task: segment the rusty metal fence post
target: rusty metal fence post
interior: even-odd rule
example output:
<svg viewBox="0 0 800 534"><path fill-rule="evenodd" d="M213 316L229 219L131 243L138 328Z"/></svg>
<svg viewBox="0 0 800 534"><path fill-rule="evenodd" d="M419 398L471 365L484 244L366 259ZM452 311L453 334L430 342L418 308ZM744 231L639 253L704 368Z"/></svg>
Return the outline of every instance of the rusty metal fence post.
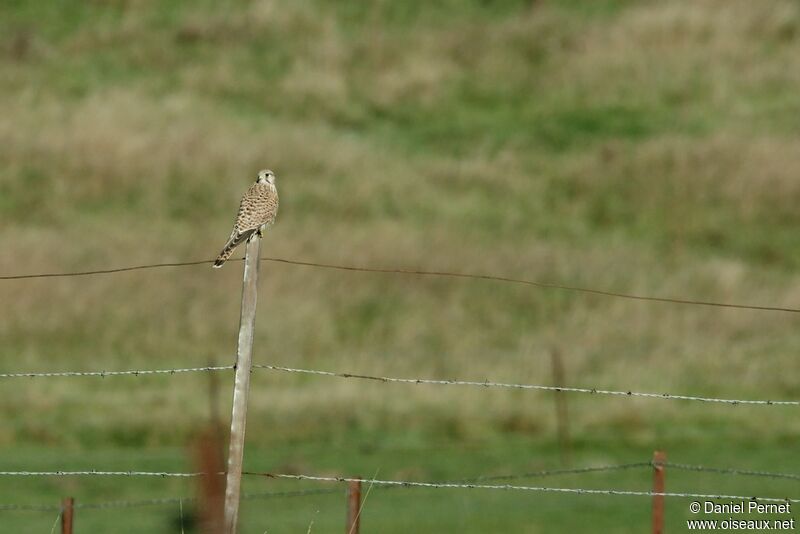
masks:
<svg viewBox="0 0 800 534"><path fill-rule="evenodd" d="M361 481L350 481L348 485L347 502L347 527L346 534L359 534L360 522L361 498Z"/></svg>
<svg viewBox="0 0 800 534"><path fill-rule="evenodd" d="M62 534L73 534L74 508L74 498L70 497L67 497L62 500L61 529Z"/></svg>
<svg viewBox="0 0 800 534"><path fill-rule="evenodd" d="M246 421L247 404L252 366L252 354L256 314L258 271L261 238L254 238L247 243L244 267L241 313L234 387L226 486L224 506L225 532L229 534L236 534L240 496Z"/></svg>
<svg viewBox="0 0 800 534"><path fill-rule="evenodd" d="M666 453L662 451L655 451L653 457L652 466L653 464L653 492L660 495L653 495L652 521L652 530L653 534L663 534L664 530L664 498L663 494L665 490L665 471Z"/></svg>

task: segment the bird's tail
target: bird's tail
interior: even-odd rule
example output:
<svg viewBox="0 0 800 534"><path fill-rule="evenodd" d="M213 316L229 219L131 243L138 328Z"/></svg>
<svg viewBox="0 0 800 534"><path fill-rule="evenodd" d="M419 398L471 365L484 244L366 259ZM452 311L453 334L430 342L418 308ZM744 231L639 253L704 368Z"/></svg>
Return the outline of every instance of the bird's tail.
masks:
<svg viewBox="0 0 800 534"><path fill-rule="evenodd" d="M229 243L225 245L225 246L216 259L213 265L214 268L219 268L228 260L235 250L235 246Z"/></svg>
<svg viewBox="0 0 800 534"><path fill-rule="evenodd" d="M242 233L236 233L231 236L216 259L213 265L214 268L220 268L231 256L237 246L250 237L253 231Z"/></svg>

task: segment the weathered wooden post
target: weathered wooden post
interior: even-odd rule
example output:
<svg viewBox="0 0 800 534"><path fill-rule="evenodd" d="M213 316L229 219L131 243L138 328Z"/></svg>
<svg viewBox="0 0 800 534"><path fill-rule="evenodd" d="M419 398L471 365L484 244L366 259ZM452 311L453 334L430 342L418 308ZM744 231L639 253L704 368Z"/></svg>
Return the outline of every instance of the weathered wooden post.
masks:
<svg viewBox="0 0 800 534"><path fill-rule="evenodd" d="M665 490L665 473L664 473L666 458L666 453L662 451L655 451L653 457L653 466L654 472L653 477L653 492L657 494L663 494ZM653 534L663 534L664 530L664 495L653 495Z"/></svg>
<svg viewBox="0 0 800 534"><path fill-rule="evenodd" d="M348 505L347 512L347 527L346 534L359 534L360 522L361 500L361 482L357 480L349 481L348 488L347 501Z"/></svg>
<svg viewBox="0 0 800 534"><path fill-rule="evenodd" d="M562 465L567 466L571 465L571 446L569 428L569 422L567 402L566 396L560 391L555 391L555 404L559 447ZM565 387L565 374L559 350L554 348L551 352L553 380L554 386L559 387Z"/></svg>
<svg viewBox="0 0 800 534"><path fill-rule="evenodd" d="M228 461L224 510L225 514L225 533L235 534L237 527L245 437L246 413L252 363L252 353L255 325L260 244L260 238L254 238L247 243L244 265L242 300L232 411Z"/></svg>
<svg viewBox="0 0 800 534"><path fill-rule="evenodd" d="M73 534L74 506L74 498L70 497L65 497L62 501L61 530L62 534Z"/></svg>

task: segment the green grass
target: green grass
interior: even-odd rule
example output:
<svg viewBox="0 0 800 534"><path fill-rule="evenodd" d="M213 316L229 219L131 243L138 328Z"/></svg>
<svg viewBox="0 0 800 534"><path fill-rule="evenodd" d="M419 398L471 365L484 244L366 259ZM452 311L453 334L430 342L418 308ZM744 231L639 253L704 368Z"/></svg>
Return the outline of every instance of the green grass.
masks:
<svg viewBox="0 0 800 534"><path fill-rule="evenodd" d="M337 263L483 273L630 293L800 308L800 192L797 112L800 108L800 10L794 1L484 1L342 3L326 1L238 1L233 4L161 2L4 2L0 15L0 273L54 272L208 258L222 245L243 190L259 168L271 167L278 175L282 209L263 246L267 255ZM569 385L733 398L797 399L797 324L792 314L654 304L488 282L344 272L264 263L256 339L256 362L392 376L550 383L550 350L563 353ZM297 447L307 471L440 479L557 465L551 397L532 392L388 385L264 372L255 373L248 440L259 468L278 469ZM234 263L217 272L203 266L93 277L0 282L0 357L3 371L186 367L231 361L238 327L240 266ZM12 469L89 467L188 469L183 450L208 416L208 376L7 381L0 393L2 467ZM792 408L714 406L574 395L569 398L577 463L639 459L662 447L676 460L782 471L798 470L790 451L800 429ZM434 492L399 491L373 494L364 520L382 532L409 531L411 519L424 522L419 531L576 531L593 524L613 533L646 529L648 503L621 498ZM69 492L84 501L191 494L191 485L158 480L0 481L0 502L52 502ZM273 508L248 503L247 528L285 532L341 529L341 502L327 497ZM767 482L681 479L688 490L770 493ZM131 516L130 531L163 529L171 511L154 510ZM14 513L14 528L46 530L55 518ZM593 478L598 487L647 487L647 479ZM87 530L105 531L117 515L86 514ZM221 376L219 412L227 413L231 377ZM252 487L293 488L300 484L255 481ZM670 511L672 526L686 513L678 500Z"/></svg>
<svg viewBox="0 0 800 534"><path fill-rule="evenodd" d="M543 492L407 488L393 489L373 485L365 500L361 528L386 532L406 532L410 530L479 532L521 529L532 532L548 532L557 524L562 531L573 531L591 525L593 529L612 532L640 532L650 525L650 499L643 497L581 495L569 497ZM251 471L291 472L295 470L393 480L455 480L474 476L532 472L560 468L557 451L551 445L519 435L469 443L433 439L413 433L384 435L354 433L329 442L276 443L268 448L251 448L246 454ZM244 500L241 515L242 532L304 532L313 521L315 532L336 532L344 522L345 497L343 485L245 477L243 492L253 494L339 487L340 493L291 497L256 497ZM181 479L97 477L89 479L63 478L21 480L10 495L3 494L4 501L57 503L64 494L75 495L78 503L165 497L191 497L194 493L193 482ZM179 503L108 510L78 509L75 527L90 531L111 529L115 532L177 532L180 516ZM796 484L790 481L682 471L670 468L666 473L667 491L771 495L790 494ZM554 476L485 483L589 489L621 488L645 492L652 488L651 468L641 467L627 470ZM682 455L668 458L676 463L694 463L714 457L715 465L729 465L745 456L760 458L749 465L766 470L776 464L798 468L791 445L752 443L737 444L733 449L700 446L687 448ZM160 449L146 453L139 449L100 449L93 455L92 466L97 469L190 470L180 449ZM645 445L621 444L616 440L593 440L576 444L574 455L580 465L606 465L649 460L651 453ZM85 455L74 450L51 457L50 449L36 448L18 454L10 466L25 470L32 462L44 469L87 469ZM5 512L4 527L16 530L46 529L56 517L52 512ZM693 517L688 511L689 498L668 499L666 525L677 531L685 520ZM183 502L185 521L192 517L193 501Z"/></svg>

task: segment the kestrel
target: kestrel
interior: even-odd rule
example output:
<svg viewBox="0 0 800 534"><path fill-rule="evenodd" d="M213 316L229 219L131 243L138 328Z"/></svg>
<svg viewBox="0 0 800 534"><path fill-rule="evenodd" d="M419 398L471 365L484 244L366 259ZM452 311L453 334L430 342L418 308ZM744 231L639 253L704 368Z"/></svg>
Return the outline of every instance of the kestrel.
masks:
<svg viewBox="0 0 800 534"><path fill-rule="evenodd" d="M237 246L246 240L262 236L262 231L275 222L279 204L275 174L270 170L260 170L256 182L249 188L242 198L234 226L231 235L214 263L213 268L219 268L228 260Z"/></svg>

